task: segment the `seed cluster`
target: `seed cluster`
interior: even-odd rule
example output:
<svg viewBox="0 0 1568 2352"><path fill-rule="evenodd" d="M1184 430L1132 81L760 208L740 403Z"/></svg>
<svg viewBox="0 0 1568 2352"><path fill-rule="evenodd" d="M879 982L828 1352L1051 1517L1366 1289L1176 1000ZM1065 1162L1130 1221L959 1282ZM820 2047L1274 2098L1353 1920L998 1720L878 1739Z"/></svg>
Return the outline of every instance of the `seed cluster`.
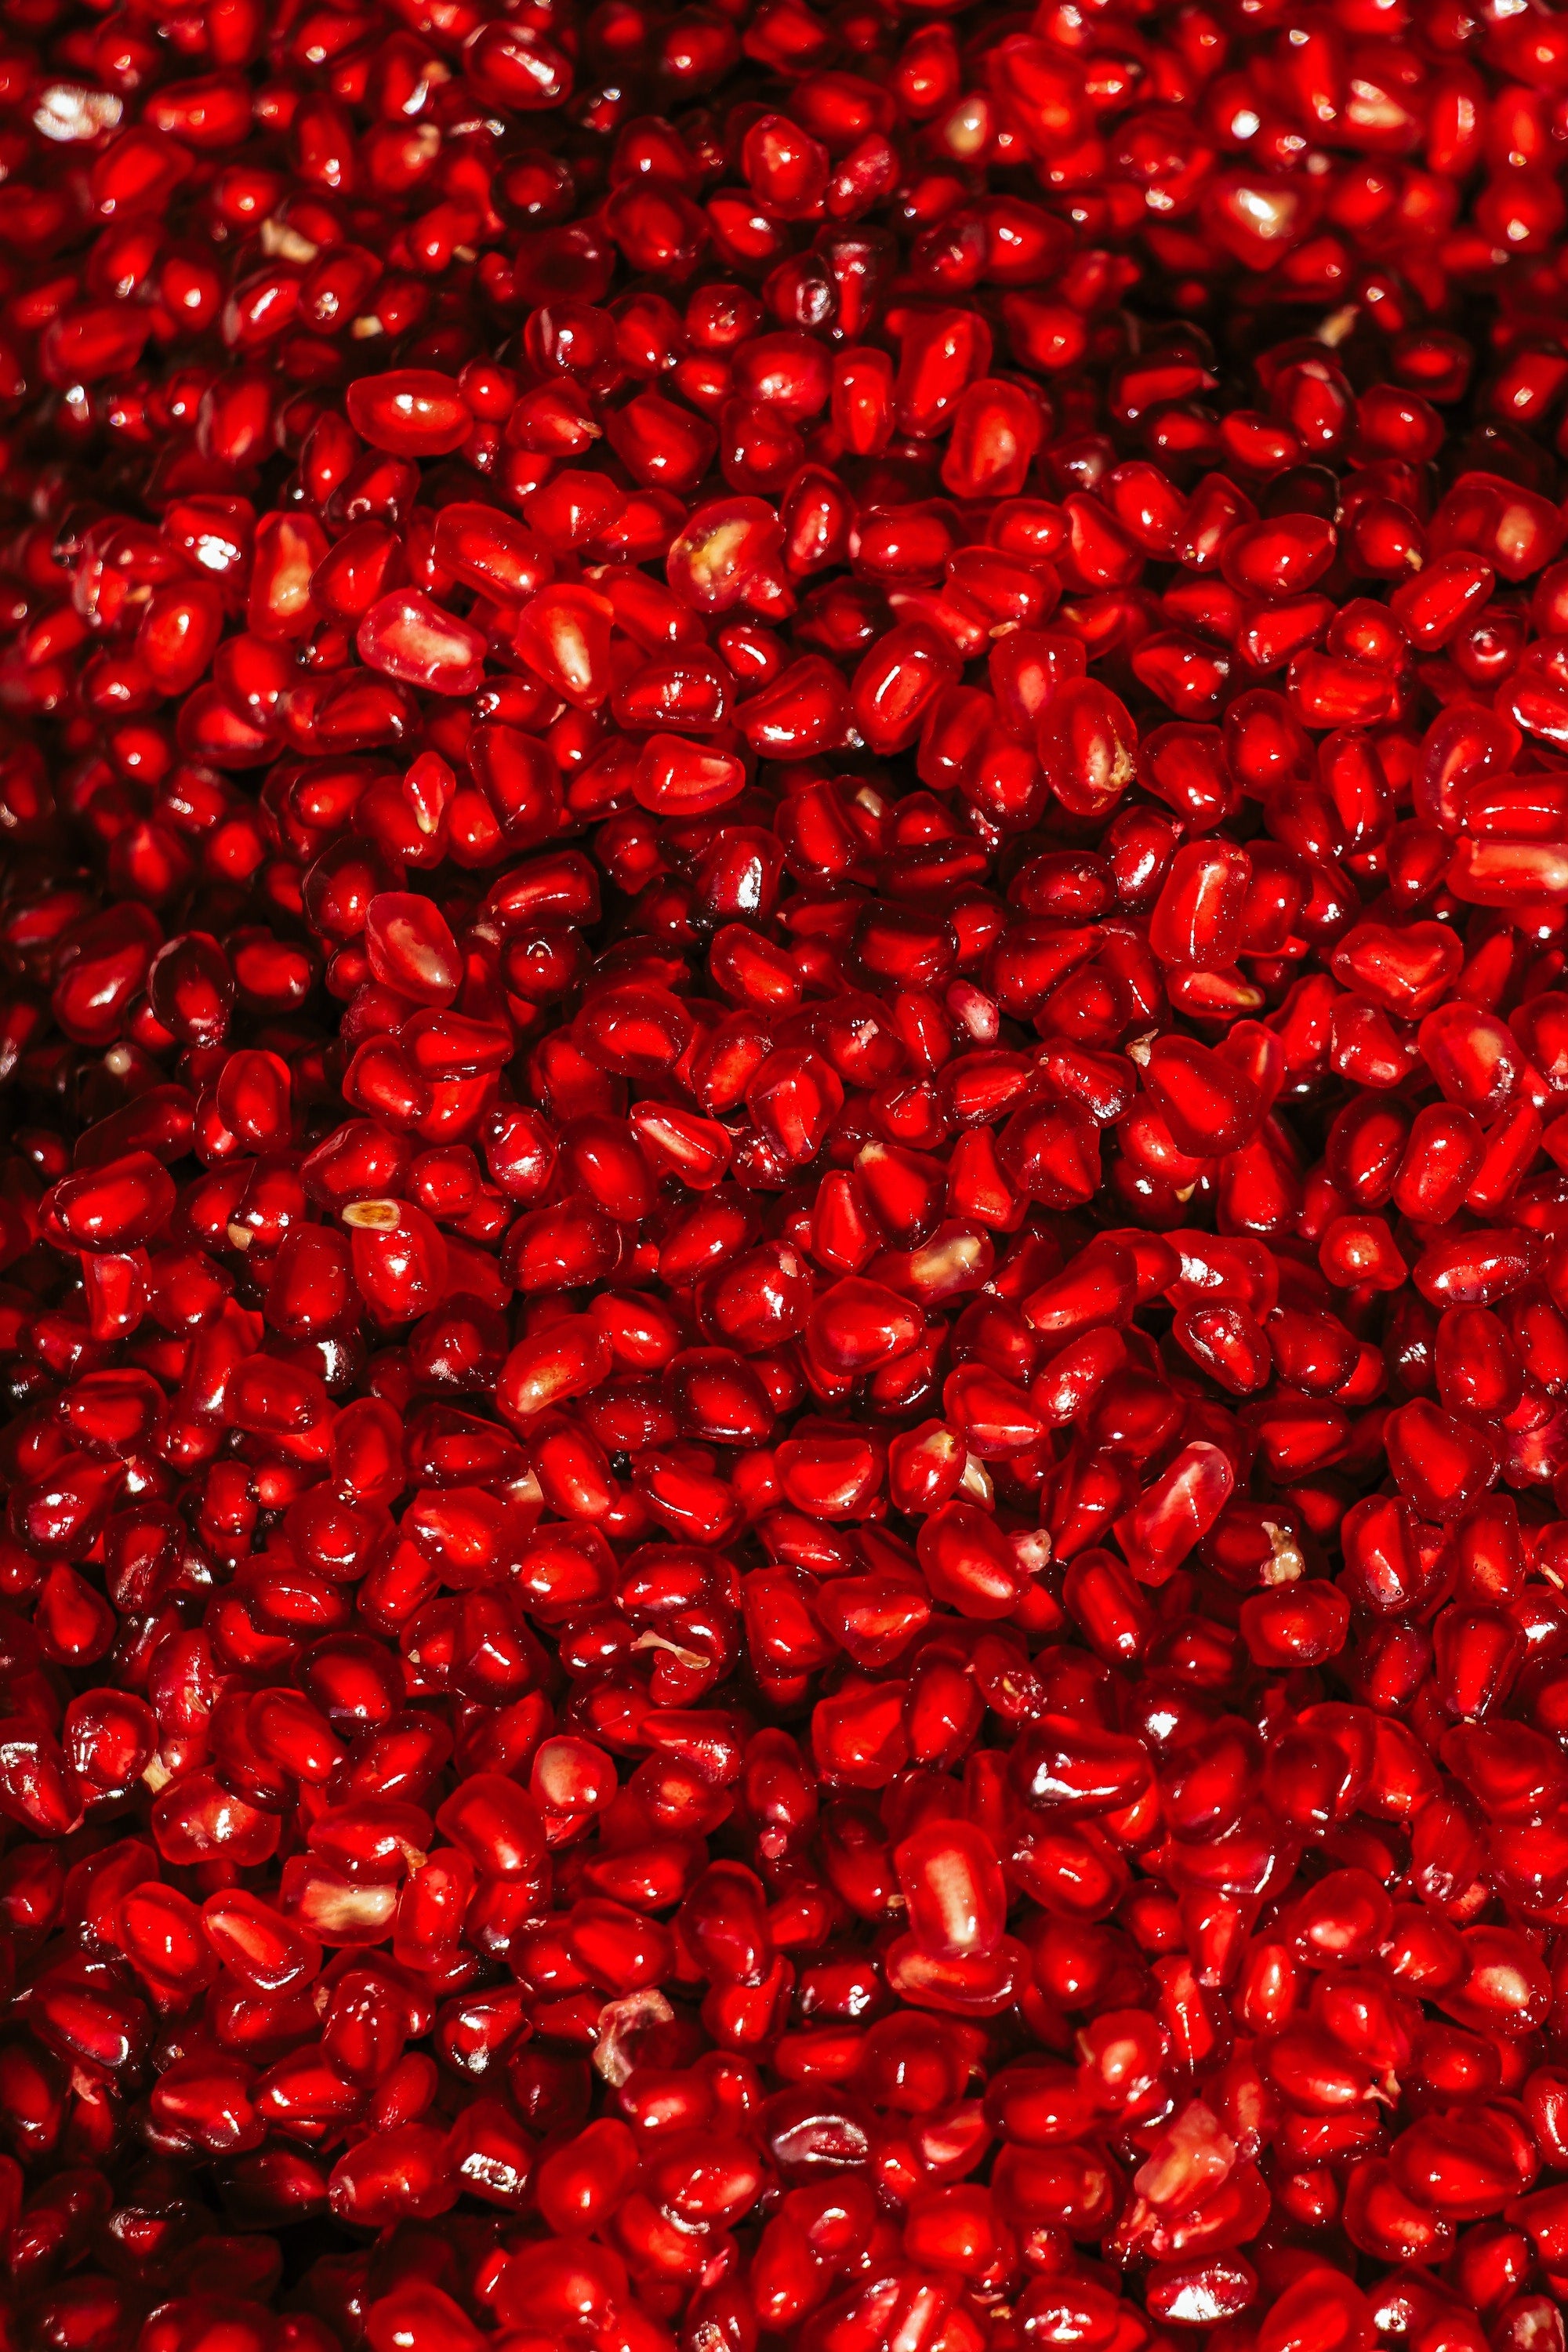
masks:
<svg viewBox="0 0 1568 2352"><path fill-rule="evenodd" d="M13 1417L0 1435L0 2352L1563 2352L1568 2260L1568 18L1523 0L4 0L0 9L0 1358Z"/></svg>

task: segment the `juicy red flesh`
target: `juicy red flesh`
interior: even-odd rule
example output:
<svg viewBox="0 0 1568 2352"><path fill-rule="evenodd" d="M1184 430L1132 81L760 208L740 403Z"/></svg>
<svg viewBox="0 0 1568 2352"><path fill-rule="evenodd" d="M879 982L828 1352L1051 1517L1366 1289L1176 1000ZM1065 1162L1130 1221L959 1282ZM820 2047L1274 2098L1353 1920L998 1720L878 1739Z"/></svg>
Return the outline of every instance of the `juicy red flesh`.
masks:
<svg viewBox="0 0 1568 2352"><path fill-rule="evenodd" d="M1035 13L922 0L5 0L0 81L0 1334L12 1417L0 1438L0 2352L1565 2352L1568 2156L1568 21L1529 0L1044 0Z"/></svg>

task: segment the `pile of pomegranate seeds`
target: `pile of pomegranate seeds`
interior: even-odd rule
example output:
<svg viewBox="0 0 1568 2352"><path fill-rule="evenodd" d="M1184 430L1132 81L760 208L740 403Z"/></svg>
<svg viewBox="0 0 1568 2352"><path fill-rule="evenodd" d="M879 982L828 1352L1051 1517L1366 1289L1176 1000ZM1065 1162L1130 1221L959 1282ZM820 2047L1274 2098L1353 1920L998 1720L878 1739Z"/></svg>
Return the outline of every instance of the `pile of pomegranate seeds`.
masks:
<svg viewBox="0 0 1568 2352"><path fill-rule="evenodd" d="M1562 2352L1568 2267L1568 23L1523 0L1045 0L1036 13L883 0L7 0L0 57L1 1356L0 1539L0 2236L3 2352Z"/></svg>

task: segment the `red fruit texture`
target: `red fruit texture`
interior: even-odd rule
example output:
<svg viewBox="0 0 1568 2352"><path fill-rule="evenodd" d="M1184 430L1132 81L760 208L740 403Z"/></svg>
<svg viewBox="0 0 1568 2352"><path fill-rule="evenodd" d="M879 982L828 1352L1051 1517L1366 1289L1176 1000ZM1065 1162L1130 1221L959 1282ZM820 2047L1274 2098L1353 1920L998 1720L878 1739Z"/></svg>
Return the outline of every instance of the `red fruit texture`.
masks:
<svg viewBox="0 0 1568 2352"><path fill-rule="evenodd" d="M5 2352L1568 2352L1568 16L1519 0L0 0L0 2304Z"/></svg>

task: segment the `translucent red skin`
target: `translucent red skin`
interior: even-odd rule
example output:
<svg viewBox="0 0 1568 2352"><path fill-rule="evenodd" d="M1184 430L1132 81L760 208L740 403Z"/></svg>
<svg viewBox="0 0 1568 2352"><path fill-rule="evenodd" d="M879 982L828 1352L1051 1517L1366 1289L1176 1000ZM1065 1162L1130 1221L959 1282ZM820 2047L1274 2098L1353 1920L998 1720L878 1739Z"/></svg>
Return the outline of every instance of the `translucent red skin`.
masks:
<svg viewBox="0 0 1568 2352"><path fill-rule="evenodd" d="M1211 2344L1215 2352L1562 2352L1568 2280L1568 587L1560 422L1568 20L1428 1L1075 12L562 6L78 12L25 0L0 54L1 940L0 1345L15 1414L0 1443L0 1970L16 2001L0 2050L4 2352L973 2352Z"/></svg>

